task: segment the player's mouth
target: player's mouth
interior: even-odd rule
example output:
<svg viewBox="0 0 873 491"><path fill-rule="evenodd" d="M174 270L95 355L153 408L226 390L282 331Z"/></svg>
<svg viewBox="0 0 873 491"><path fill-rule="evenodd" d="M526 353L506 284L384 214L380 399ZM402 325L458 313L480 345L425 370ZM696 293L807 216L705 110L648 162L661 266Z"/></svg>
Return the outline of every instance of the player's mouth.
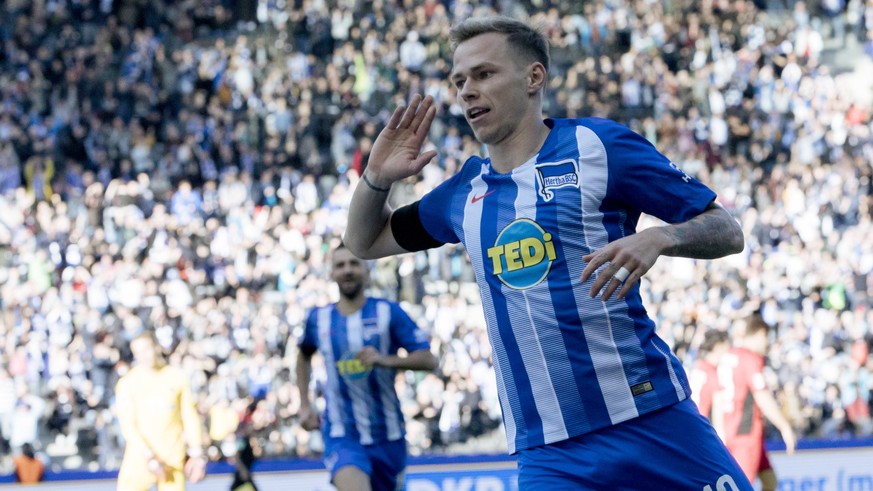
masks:
<svg viewBox="0 0 873 491"><path fill-rule="evenodd" d="M468 109L466 113L468 122L472 123L478 121L488 113L490 112L490 109L478 107Z"/></svg>

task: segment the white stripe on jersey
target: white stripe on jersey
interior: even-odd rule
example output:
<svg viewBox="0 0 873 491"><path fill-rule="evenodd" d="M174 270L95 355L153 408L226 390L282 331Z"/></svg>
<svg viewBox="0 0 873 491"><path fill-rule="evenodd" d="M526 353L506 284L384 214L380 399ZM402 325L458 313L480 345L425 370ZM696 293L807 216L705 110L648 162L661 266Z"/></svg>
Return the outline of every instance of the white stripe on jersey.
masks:
<svg viewBox="0 0 873 491"><path fill-rule="evenodd" d="M515 453L517 431L516 424L515 411L521 412L520 402L514 384L508 386L503 377L504 368L507 374L511 374L511 367L509 363L505 347L498 332L491 332L491 326L497 326L495 309L483 268L475 268L478 285L486 285L480 289L483 309L489 328L489 336L493 349L493 362L497 383L498 394L502 410L509 453ZM471 206L471 201L474 196L481 196L486 192L487 187L481 176L488 173L488 166L482 163L480 174L471 181L471 191L465 202L463 230L466 235L463 242L467 244L480 244L481 240L479 235L483 206ZM467 252L470 257L472 264L484 264L481 249L477 247L468 247Z"/></svg>
<svg viewBox="0 0 873 491"><path fill-rule="evenodd" d="M664 356L669 375L672 382L677 393L678 398L681 400L685 398L685 391L678 379L678 378L674 370L670 354L664 352L656 343L655 338L652 338L649 343L660 353Z"/></svg>
<svg viewBox="0 0 873 491"><path fill-rule="evenodd" d="M317 314L317 320L319 347L323 357L327 374L327 389L329 393L340 395L339 381L341 376L337 370L336 359L331 338L331 308L320 308ZM344 409L340 403L339 397L327 397L328 412L331 429L330 436L338 438L345 436L345 427L344 422L345 416Z"/></svg>
<svg viewBox="0 0 873 491"><path fill-rule="evenodd" d="M366 377L346 384L351 397L354 418L356 426L360 435L360 443L364 445L371 445L374 441L371 429L372 425L369 408L373 407L372 399ZM350 353L357 353L363 348L363 336L362 311L360 310L346 317L347 337Z"/></svg>
<svg viewBox="0 0 873 491"><path fill-rule="evenodd" d="M585 327L585 335L592 362L609 415L613 424L639 416L614 337L615 332L608 311L602 316L592 316L589 312L607 309L607 304L598 298L592 298L581 288L575 288L579 316L583 319L605 319L606 325L590 321ZM608 174L606 151L600 138L587 127L579 126L575 129L579 156L581 181L583 230L585 244L591 252L607 245L608 236L603 224L603 215L599 208L607 192ZM580 277L582 270L581 261L567 261L571 277ZM622 339L620 344L631 347L633 341L638 345L640 341ZM605 264L596 273L602 273Z"/></svg>
<svg viewBox="0 0 873 491"><path fill-rule="evenodd" d="M394 392L394 377L395 371L386 369L374 369L380 392L388 439L392 441L400 439L402 435L402 427L391 396ZM390 346L390 333L389 329L391 317L390 308L389 304L385 302L379 302L377 305L376 315L380 337L380 353L387 354Z"/></svg>
<svg viewBox="0 0 873 491"><path fill-rule="evenodd" d="M542 421L544 440L549 443L566 439L568 434L550 370L568 374L565 380L573 380L572 371L555 313L547 280L527 290L515 290L504 285L501 287L506 298L508 315L530 383L537 411ZM516 196L515 207L516 218L526 218L535 219L537 199L536 189L531 189L531 183L537 182L533 175L536 171L533 166L527 166L525 171L512 174L519 191ZM560 358L550 358L547 363L543 351L543 342L559 346ZM541 320L552 324L548 326L537 325L531 312L532 308L550 312L548 316L541 316ZM553 339L540 339L540 333L551 333Z"/></svg>

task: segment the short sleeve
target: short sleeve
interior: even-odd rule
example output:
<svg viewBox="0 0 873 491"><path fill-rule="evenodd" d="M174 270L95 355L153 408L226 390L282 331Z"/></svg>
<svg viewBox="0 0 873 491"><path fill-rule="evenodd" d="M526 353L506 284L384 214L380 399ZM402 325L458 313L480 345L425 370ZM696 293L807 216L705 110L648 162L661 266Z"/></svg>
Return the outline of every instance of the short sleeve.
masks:
<svg viewBox="0 0 873 491"><path fill-rule="evenodd" d="M682 223L704 212L716 196L714 192L698 180L688 175L661 153L646 139L624 126L614 122L599 122L596 131L603 141L607 155L609 171L609 192L633 209L657 217L668 223Z"/></svg>
<svg viewBox="0 0 873 491"><path fill-rule="evenodd" d="M453 225L453 219L461 220L463 216L464 199L457 200L458 195L469 191L469 185L466 181L466 174L481 164L477 157L471 157L464 165L461 171L443 182L424 196L421 200L419 211L421 222L426 230L434 239L444 243L458 244L460 240Z"/></svg>
<svg viewBox="0 0 873 491"><path fill-rule="evenodd" d="M396 352L396 350L402 347L408 352L412 352L424 349L429 349L430 346L428 334L418 326L402 308L398 304L391 302L391 324L390 324L392 343L392 351Z"/></svg>
<svg viewBox="0 0 873 491"><path fill-rule="evenodd" d="M310 354L314 352L318 349L317 322L317 308L313 308L309 313L305 322L303 334L298 341L298 347L303 351Z"/></svg>

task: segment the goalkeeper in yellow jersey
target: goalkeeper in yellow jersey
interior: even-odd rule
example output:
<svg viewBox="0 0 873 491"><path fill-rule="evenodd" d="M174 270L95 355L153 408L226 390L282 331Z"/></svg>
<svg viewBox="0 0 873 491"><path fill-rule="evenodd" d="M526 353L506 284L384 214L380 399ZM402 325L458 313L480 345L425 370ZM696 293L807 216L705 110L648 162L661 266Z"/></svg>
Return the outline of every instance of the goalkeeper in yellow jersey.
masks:
<svg viewBox="0 0 873 491"><path fill-rule="evenodd" d="M156 484L158 491L184 491L186 478L192 482L199 482L205 475L205 458L201 444L201 420L190 392L187 376L176 368L167 365L153 336L147 332L138 336L131 341L130 348L134 359L133 368L119 380L116 386L116 410L125 443L125 451L118 477L117 491L146 491Z"/></svg>

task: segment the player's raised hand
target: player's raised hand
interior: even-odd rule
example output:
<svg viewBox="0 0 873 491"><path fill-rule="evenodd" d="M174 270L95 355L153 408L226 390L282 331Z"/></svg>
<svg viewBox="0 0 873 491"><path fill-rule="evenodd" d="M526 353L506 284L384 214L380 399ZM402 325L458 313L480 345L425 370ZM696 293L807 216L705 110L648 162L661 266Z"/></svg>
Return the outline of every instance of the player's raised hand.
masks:
<svg viewBox="0 0 873 491"><path fill-rule="evenodd" d="M367 178L374 186L388 188L394 182L418 173L438 153L434 151L420 152L436 113L431 95L423 98L419 94L415 94L407 107L397 106L386 126L378 136L371 151L366 172Z"/></svg>

